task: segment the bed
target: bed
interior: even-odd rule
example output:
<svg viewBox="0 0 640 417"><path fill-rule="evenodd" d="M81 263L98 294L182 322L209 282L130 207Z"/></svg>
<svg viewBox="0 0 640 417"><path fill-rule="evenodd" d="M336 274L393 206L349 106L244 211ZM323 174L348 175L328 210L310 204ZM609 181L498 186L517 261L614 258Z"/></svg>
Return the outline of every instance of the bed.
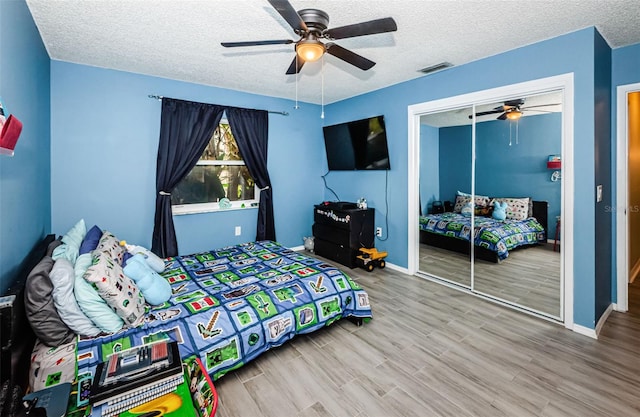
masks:
<svg viewBox="0 0 640 417"><path fill-rule="evenodd" d="M254 242L212 250L207 252L166 259L164 271L159 278L167 281L171 289L171 299L159 306L144 305L143 314L135 326L126 326L110 334L104 332L92 337L71 335L71 343L66 339L63 345L41 344L40 337L45 326L34 325L29 295L35 270L44 281L53 280L53 269L42 269L43 264L52 263L52 249L61 242L50 234L36 246L25 262L23 271L5 294L11 297L0 298L2 330L2 382L10 384L2 392L2 413L8 405L7 397L15 396L12 407L18 407L19 400L32 384L34 375L47 386L75 380L77 376L87 373L94 374L97 365L112 353L137 345L163 340L178 341L181 358L188 364L198 360L206 373L214 380L254 359L262 353L286 342L298 334L310 333L345 318L359 325L373 318L367 293L339 269L323 261L289 249L276 242L268 241ZM51 359L48 367L42 366L34 369L35 357L38 350ZM48 311L43 311L41 319L56 315L53 301L48 299ZM50 334L57 337L70 329L60 330L52 325ZM56 356L64 349L66 353L56 361ZM79 240L84 244L88 239L88 234ZM70 364L70 375L63 374ZM101 242L109 232L103 232ZM73 234L70 230L62 239Z"/></svg>
<svg viewBox="0 0 640 417"><path fill-rule="evenodd" d="M167 259L165 272L161 275L169 281L173 295L169 301L148 311L141 326L124 330L108 336L78 339L78 372L92 371L98 363L117 350L166 338L178 341L182 358L198 356L214 380L250 361L269 349L282 344L296 335L315 331L347 316L357 321L372 318L367 293L346 275L332 265L304 254L292 251L275 242L263 241L222 248L203 253Z"/></svg>
<svg viewBox="0 0 640 417"><path fill-rule="evenodd" d="M546 243L547 235L547 202L532 201L531 215L523 219L510 219L499 221L489 217L477 215L473 218L475 222L474 243L474 257L488 261L498 263L507 258L512 250L521 249ZM466 254L470 254L471 217L455 212L421 215L419 221L421 243Z"/></svg>

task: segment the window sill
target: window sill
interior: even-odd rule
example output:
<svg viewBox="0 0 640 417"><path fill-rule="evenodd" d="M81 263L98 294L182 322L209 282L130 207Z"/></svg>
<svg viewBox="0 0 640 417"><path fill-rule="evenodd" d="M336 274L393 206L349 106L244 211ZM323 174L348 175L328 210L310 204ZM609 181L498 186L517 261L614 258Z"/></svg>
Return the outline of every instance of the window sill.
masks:
<svg viewBox="0 0 640 417"><path fill-rule="evenodd" d="M172 206L172 212L173 216L178 216L194 214L221 212L237 211L242 210L249 210L258 209L260 205L256 204L255 206L249 205L244 206L246 207L237 206L233 206L229 208L210 207L198 207Z"/></svg>

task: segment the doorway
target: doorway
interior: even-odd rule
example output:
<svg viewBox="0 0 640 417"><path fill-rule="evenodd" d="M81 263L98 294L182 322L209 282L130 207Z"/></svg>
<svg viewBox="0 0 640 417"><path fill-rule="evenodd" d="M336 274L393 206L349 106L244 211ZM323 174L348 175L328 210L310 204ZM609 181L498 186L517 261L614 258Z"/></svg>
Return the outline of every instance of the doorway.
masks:
<svg viewBox="0 0 640 417"><path fill-rule="evenodd" d="M418 104L409 107L409 181L408 222L409 272L425 278L434 280L531 314L556 321L564 322L565 327L573 328L573 279L572 268L565 268L565 265L573 265L573 218L573 198L566 198L573 195L573 74L557 76ZM515 98L544 96L551 93L560 95L563 110L559 118L561 142L562 166L560 200L560 204L555 206L562 212L549 220L554 231L557 225L556 218L562 218L562 250L558 255L560 289L557 288L557 307L551 311L540 311L518 303L501 294L481 288L482 281L474 281L483 268L491 268L473 261L466 267L459 269L455 279L439 276L446 268L440 268L436 274L420 274L420 232L419 218L422 211L427 211L429 201L422 201L420 188L426 187L420 181L421 134L421 130L425 129L420 121L432 114L431 123L439 115L470 114L482 114L484 109L480 105L492 107L497 103L509 103ZM462 194L470 192L475 199L481 194L475 190L482 190L486 183L482 181L482 175L476 175L475 165L481 166L483 160L477 160L476 145L482 145L481 139L476 137L475 127L462 137L461 141L473 151L469 157L470 173L464 177L471 179L465 190L459 190ZM518 133L514 131L508 137L510 147L518 140ZM474 252L479 250L473 245L469 244L470 259L474 260ZM472 220L470 229L474 230L475 220ZM454 263L459 266L465 264L459 260ZM484 285L489 282L485 278ZM481 153L482 147L477 149Z"/></svg>
<svg viewBox="0 0 640 417"><path fill-rule="evenodd" d="M628 311L628 285L640 276L640 191L640 127L640 83L617 87L617 194L615 210L616 216L617 277L616 281L617 289L616 311Z"/></svg>

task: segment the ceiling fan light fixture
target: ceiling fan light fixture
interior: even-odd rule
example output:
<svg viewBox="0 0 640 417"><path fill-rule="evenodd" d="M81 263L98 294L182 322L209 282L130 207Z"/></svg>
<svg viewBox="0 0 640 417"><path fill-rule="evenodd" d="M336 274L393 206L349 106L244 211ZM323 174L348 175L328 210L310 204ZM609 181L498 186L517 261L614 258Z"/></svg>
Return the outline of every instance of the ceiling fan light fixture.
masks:
<svg viewBox="0 0 640 417"><path fill-rule="evenodd" d="M300 58L306 62L311 62L316 61L325 53L326 49L324 45L320 41L313 39L309 39L299 42L296 46L296 52Z"/></svg>
<svg viewBox="0 0 640 417"><path fill-rule="evenodd" d="M517 120L522 117L522 112L514 109L506 113L506 117L510 120Z"/></svg>

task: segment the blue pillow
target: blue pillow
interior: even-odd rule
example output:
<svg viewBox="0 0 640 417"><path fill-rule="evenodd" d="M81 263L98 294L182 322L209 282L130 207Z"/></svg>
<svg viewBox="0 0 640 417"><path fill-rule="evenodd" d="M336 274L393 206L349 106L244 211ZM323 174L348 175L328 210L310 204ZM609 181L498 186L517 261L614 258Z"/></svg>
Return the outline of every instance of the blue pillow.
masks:
<svg viewBox="0 0 640 417"><path fill-rule="evenodd" d="M97 248L98 244L103 232L97 225L94 225L86 234L80 246L79 253L81 255L92 251Z"/></svg>
<svg viewBox="0 0 640 417"><path fill-rule="evenodd" d="M114 333L120 330L124 324L123 320L114 312L100 296L90 283L85 280L83 276L92 263L92 254L82 254L78 258L74 270L75 275L74 292L77 302L79 306L86 316L90 318L97 327L106 333Z"/></svg>
<svg viewBox="0 0 640 417"><path fill-rule="evenodd" d="M55 260L62 258L69 260L74 265L79 254L79 248L87 232L84 220L80 219L62 238L63 244L57 247L53 252L52 258Z"/></svg>

